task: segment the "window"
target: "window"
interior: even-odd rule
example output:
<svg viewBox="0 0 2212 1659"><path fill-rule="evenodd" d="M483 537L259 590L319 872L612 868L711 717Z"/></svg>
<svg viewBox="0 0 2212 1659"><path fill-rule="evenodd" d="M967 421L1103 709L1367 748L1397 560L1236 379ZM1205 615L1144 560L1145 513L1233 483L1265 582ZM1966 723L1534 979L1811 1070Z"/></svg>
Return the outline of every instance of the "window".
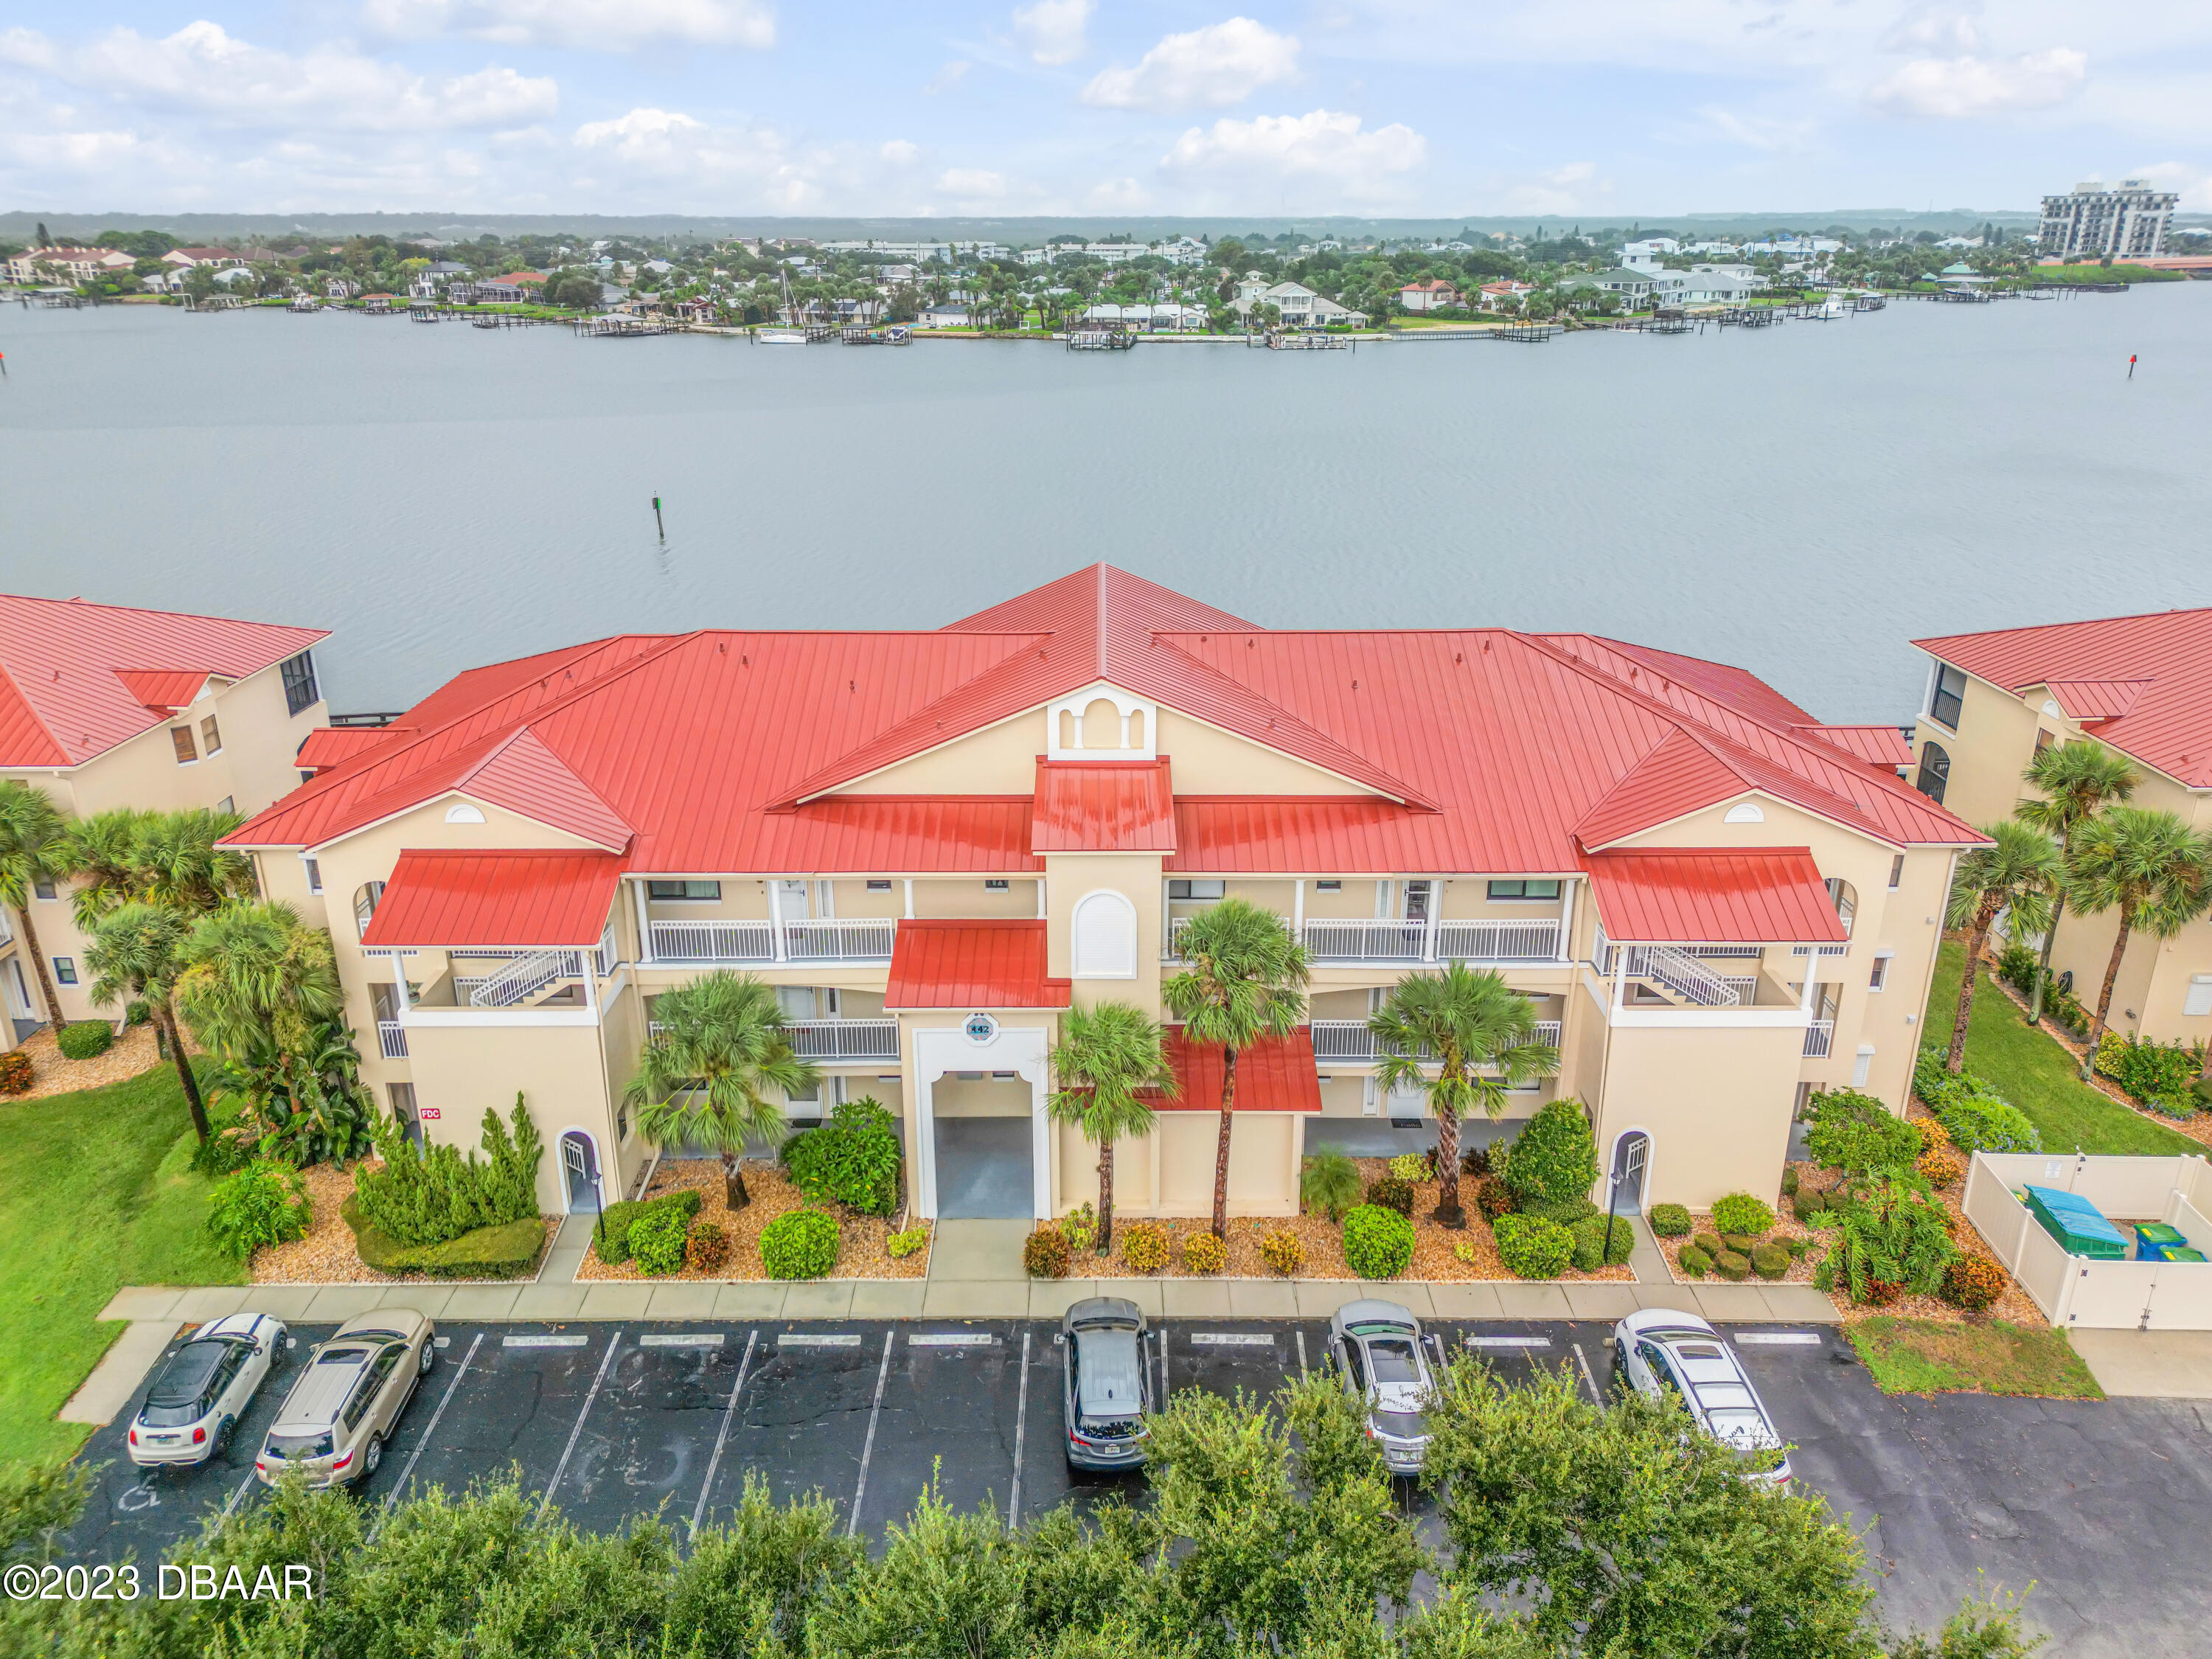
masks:
<svg viewBox="0 0 2212 1659"><path fill-rule="evenodd" d="M1877 952L1873 961L1869 984L1869 991L1877 993L1885 990L1893 955L1891 951L1886 950Z"/></svg>
<svg viewBox="0 0 2212 1659"><path fill-rule="evenodd" d="M488 821L482 809L464 801L450 806L444 814L444 821L450 824L483 824Z"/></svg>
<svg viewBox="0 0 2212 1659"><path fill-rule="evenodd" d="M1941 746L1932 742L1923 742L1920 768L1914 785L1922 793L1940 805L1943 799L1951 759Z"/></svg>
<svg viewBox="0 0 2212 1659"><path fill-rule="evenodd" d="M1225 895L1225 881L1218 879L1170 879L1169 891L1170 900L1220 900ZM1341 884L1322 884L1325 887Z"/></svg>
<svg viewBox="0 0 2212 1659"><path fill-rule="evenodd" d="M872 879L866 880L866 890L871 892L887 892L892 890L893 884L890 879Z"/></svg>
<svg viewBox="0 0 2212 1659"><path fill-rule="evenodd" d="M1118 892L1103 890L1088 895L1077 904L1073 915L1072 949L1072 974L1078 977L1133 978L1136 971L1136 915L1128 900Z"/></svg>
<svg viewBox="0 0 2212 1659"><path fill-rule="evenodd" d="M1863 1090L1868 1085L1875 1049L1872 1045L1861 1045L1856 1051L1850 1086L1856 1090Z"/></svg>
<svg viewBox="0 0 2212 1659"><path fill-rule="evenodd" d="M2185 1016L2198 1017L2212 1014L2212 975L2200 975L2191 977L2185 996L2184 1012Z"/></svg>
<svg viewBox="0 0 2212 1659"><path fill-rule="evenodd" d="M721 897L719 880L648 880L647 895L649 900L668 902L717 902Z"/></svg>
<svg viewBox="0 0 2212 1659"><path fill-rule="evenodd" d="M1511 879L1488 881L1487 897L1492 902L1522 901L1557 901L1560 894L1560 884L1557 879L1543 880Z"/></svg>
<svg viewBox="0 0 2212 1659"><path fill-rule="evenodd" d="M191 730L188 726L170 728L177 764L183 765L194 763L198 758Z"/></svg>
<svg viewBox="0 0 2212 1659"><path fill-rule="evenodd" d="M354 902L358 930L365 934L386 884L381 881L372 881L364 884L357 891Z"/></svg>
<svg viewBox="0 0 2212 1659"><path fill-rule="evenodd" d="M289 714L296 716L320 699L310 653L303 652L281 664L280 672Z"/></svg>
<svg viewBox="0 0 2212 1659"><path fill-rule="evenodd" d="M33 890L36 897L42 901L52 902L57 898L58 893L56 884L52 878L38 878L33 880Z"/></svg>
<svg viewBox="0 0 2212 1659"><path fill-rule="evenodd" d="M1900 887L1905 862L1905 854L1898 854L1893 855L1887 884L1888 890L1896 891Z"/></svg>
<svg viewBox="0 0 2212 1659"><path fill-rule="evenodd" d="M388 1087L392 1113L408 1138L420 1146L422 1143L422 1133L416 1105L414 1087L411 1083L392 1083Z"/></svg>
<svg viewBox="0 0 2212 1659"><path fill-rule="evenodd" d="M1004 878L987 878L984 883L986 892L1005 892L1010 890L1010 880Z"/></svg>
<svg viewBox="0 0 2212 1659"><path fill-rule="evenodd" d="M315 858L303 857L302 861L309 892L313 894L320 894L323 890L319 862Z"/></svg>
<svg viewBox="0 0 2212 1659"><path fill-rule="evenodd" d="M234 796L226 796L216 803L215 811L222 814L231 814L234 812Z"/></svg>
<svg viewBox="0 0 2212 1659"><path fill-rule="evenodd" d="M1944 664L1938 668L1929 712L1931 718L1954 732L1957 731L1966 681L1963 671Z"/></svg>
<svg viewBox="0 0 2212 1659"><path fill-rule="evenodd" d="M73 957L57 956L52 958L52 964L56 979L63 985L74 985L77 983L77 976Z"/></svg>
<svg viewBox="0 0 2212 1659"><path fill-rule="evenodd" d="M1341 892L1343 884L1340 879L1316 880L1315 884L1316 891L1328 892Z"/></svg>
<svg viewBox="0 0 2212 1659"><path fill-rule="evenodd" d="M216 717L212 714L204 718L200 723L201 746L204 754L212 756L221 751L222 744Z"/></svg>
<svg viewBox="0 0 2212 1659"><path fill-rule="evenodd" d="M2046 729L2039 728L2036 735L2035 750L2039 753L2051 746L2054 741L2054 734Z"/></svg>

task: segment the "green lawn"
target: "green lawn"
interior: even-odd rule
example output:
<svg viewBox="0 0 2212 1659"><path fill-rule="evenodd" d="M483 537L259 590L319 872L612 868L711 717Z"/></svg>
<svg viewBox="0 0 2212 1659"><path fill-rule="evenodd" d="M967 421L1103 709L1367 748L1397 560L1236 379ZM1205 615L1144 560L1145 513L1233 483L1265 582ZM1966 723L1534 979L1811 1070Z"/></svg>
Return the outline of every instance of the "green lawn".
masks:
<svg viewBox="0 0 2212 1659"><path fill-rule="evenodd" d="M1969 1325L1879 1316L1847 1328L1847 1336L1883 1392L1924 1394L1965 1391L2050 1397L2101 1399L2104 1394L2063 1331L2019 1327L2000 1321Z"/></svg>
<svg viewBox="0 0 2212 1659"><path fill-rule="evenodd" d="M2027 1024L2024 1013L1984 973L1978 976L1966 1053L1966 1066L2027 1115L2038 1126L2046 1152L2132 1155L2194 1155L2204 1150L2200 1144L2113 1101L2079 1080L2074 1058L2057 1041ZM1924 1026L1928 1042L1948 1043L1954 1013L1964 945L1948 939L1942 945Z"/></svg>
<svg viewBox="0 0 2212 1659"><path fill-rule="evenodd" d="M125 1327L94 1317L117 1289L125 1284L230 1284L244 1282L244 1268L216 1251L203 1229L208 1181L189 1170L191 1131L175 1073L165 1065L117 1085L41 1100L0 1104L0 1336L9 1351L0 1371L0 1466L76 1449L88 1431L52 1419Z"/></svg>

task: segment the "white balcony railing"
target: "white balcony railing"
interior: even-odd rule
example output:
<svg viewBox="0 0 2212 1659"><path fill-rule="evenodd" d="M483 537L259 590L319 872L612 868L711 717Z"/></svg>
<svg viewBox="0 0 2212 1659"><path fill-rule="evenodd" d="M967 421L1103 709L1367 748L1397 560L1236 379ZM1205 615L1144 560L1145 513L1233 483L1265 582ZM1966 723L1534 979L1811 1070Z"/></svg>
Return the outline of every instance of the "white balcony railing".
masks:
<svg viewBox="0 0 2212 1659"><path fill-rule="evenodd" d="M1316 963L1412 963L1427 961L1556 961L1560 927L1557 919L1526 921L1439 921L1433 926L1419 920L1310 919L1304 924L1303 940ZM1181 915L1170 921L1168 960L1181 961L1180 939L1194 918Z"/></svg>
<svg viewBox="0 0 2212 1659"><path fill-rule="evenodd" d="M791 921L784 924L787 958L795 962L888 960L892 954L896 923L892 918L865 918Z"/></svg>
<svg viewBox="0 0 2212 1659"><path fill-rule="evenodd" d="M1317 1061L1370 1062L1379 1058L1383 1050L1364 1020L1312 1020L1311 1037ZM1561 1021L1547 1020L1535 1023L1535 1041L1557 1049L1560 1040ZM1422 1059L1431 1058L1425 1051Z"/></svg>
<svg viewBox="0 0 2212 1659"><path fill-rule="evenodd" d="M1559 925L1558 920L1508 922L1444 921L1438 922L1436 953L1439 959L1474 961L1556 959L1559 949Z"/></svg>
<svg viewBox="0 0 2212 1659"><path fill-rule="evenodd" d="M896 1063L900 1058L898 1028L896 1018L835 1018L795 1021L787 1026L787 1037L795 1054L802 1059L818 1061L879 1060Z"/></svg>
<svg viewBox="0 0 2212 1659"><path fill-rule="evenodd" d="M1803 1056L1809 1058L1826 1058L1831 1054L1834 1022L1828 1019L1819 1019L1810 1023L1806 1030L1802 1051Z"/></svg>
<svg viewBox="0 0 2212 1659"><path fill-rule="evenodd" d="M404 1059L409 1056L404 1027L398 1021L380 1019L377 1024L380 1051L383 1058L389 1060Z"/></svg>
<svg viewBox="0 0 2212 1659"><path fill-rule="evenodd" d="M775 924L769 921L650 921L649 934L653 963L666 964L742 963L765 963L779 960L805 963L888 961L895 941L896 921L890 918L798 920L783 924L784 952L777 956Z"/></svg>

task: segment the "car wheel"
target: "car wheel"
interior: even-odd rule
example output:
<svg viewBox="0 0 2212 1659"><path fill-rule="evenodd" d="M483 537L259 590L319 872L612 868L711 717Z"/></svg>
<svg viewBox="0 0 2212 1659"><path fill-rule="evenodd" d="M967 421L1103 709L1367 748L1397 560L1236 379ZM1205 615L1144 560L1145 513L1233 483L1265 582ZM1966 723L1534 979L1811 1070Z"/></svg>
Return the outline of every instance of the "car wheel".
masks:
<svg viewBox="0 0 2212 1659"><path fill-rule="evenodd" d="M426 1339L419 1363L419 1376L428 1376L433 1369L435 1356L434 1341Z"/></svg>
<svg viewBox="0 0 2212 1659"><path fill-rule="evenodd" d="M208 1460L210 1464L220 1458L228 1449L235 1427L235 1418L227 1416L219 1425L214 1436Z"/></svg>
<svg viewBox="0 0 2212 1659"><path fill-rule="evenodd" d="M372 1437L363 1455L361 1477L365 1480L374 1476L380 1466L383 1451L383 1436L378 1435Z"/></svg>
<svg viewBox="0 0 2212 1659"><path fill-rule="evenodd" d="M1626 1383L1633 1388L1629 1366L1629 1349L1625 1340L1616 1338L1615 1344L1615 1362L1617 1376Z"/></svg>

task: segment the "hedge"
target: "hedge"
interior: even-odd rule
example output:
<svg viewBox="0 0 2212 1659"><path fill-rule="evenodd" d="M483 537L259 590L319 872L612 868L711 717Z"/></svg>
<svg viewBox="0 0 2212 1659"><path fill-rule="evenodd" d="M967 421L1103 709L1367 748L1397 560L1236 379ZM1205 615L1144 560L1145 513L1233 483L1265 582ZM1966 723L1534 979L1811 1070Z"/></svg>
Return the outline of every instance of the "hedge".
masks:
<svg viewBox="0 0 2212 1659"><path fill-rule="evenodd" d="M1944 1051L1933 1047L1923 1050L1915 1066L1913 1090L1960 1152L2040 1152L2043 1149L2039 1131L2024 1113L1996 1095L1984 1080L1969 1073L1950 1073L1944 1063Z"/></svg>
<svg viewBox="0 0 2212 1659"><path fill-rule="evenodd" d="M1626 1218L1618 1218L1612 1224L1611 1249L1607 1250L1607 1218L1601 1215L1584 1218L1569 1229L1573 1241L1571 1264L1578 1272L1593 1272L1605 1265L1623 1265L1629 1261L1633 1247L1633 1228Z"/></svg>
<svg viewBox="0 0 2212 1659"><path fill-rule="evenodd" d="M402 1246L363 1218L355 1199L349 1198L342 1207L342 1215L354 1232L357 1251L363 1264L380 1272L459 1279L500 1279L520 1277L535 1270L544 1242L545 1224L538 1217L477 1229L449 1241L425 1246Z"/></svg>
<svg viewBox="0 0 2212 1659"><path fill-rule="evenodd" d="M1572 1263L1576 1245L1575 1237L1565 1226L1542 1216L1515 1215L1500 1218L1493 1228L1502 1262L1518 1277L1524 1279L1555 1279Z"/></svg>
<svg viewBox="0 0 2212 1659"><path fill-rule="evenodd" d="M892 1115L873 1098L866 1097L838 1104L827 1123L793 1136L785 1143L781 1158L793 1182L811 1204L840 1203L862 1213L887 1216L897 1207L901 1152Z"/></svg>
<svg viewBox="0 0 2212 1659"><path fill-rule="evenodd" d="M1692 1231L1692 1221L1687 1207L1678 1204L1659 1204L1652 1206L1648 1221L1656 1237L1672 1237L1686 1236Z"/></svg>
<svg viewBox="0 0 2212 1659"><path fill-rule="evenodd" d="M758 1239L763 1268L772 1279L804 1279L824 1278L835 1267L839 1246L839 1228L836 1219L822 1210L803 1209L787 1212L766 1225Z"/></svg>
<svg viewBox="0 0 2212 1659"><path fill-rule="evenodd" d="M696 1217L704 1202L696 1189L679 1188L648 1200L622 1200L607 1206L595 1231L593 1249L602 1261L612 1267L630 1260L634 1252L629 1235L636 1222L655 1210L672 1209L680 1212L686 1224Z"/></svg>
<svg viewBox="0 0 2212 1659"><path fill-rule="evenodd" d="M1364 1279L1387 1279L1401 1274L1411 1261L1414 1246L1414 1229L1409 1218L1395 1210L1372 1205L1361 1205L1347 1212L1343 1227L1343 1249L1346 1263L1357 1275Z"/></svg>
<svg viewBox="0 0 2212 1659"><path fill-rule="evenodd" d="M88 1020L71 1023L62 1027L57 1036L57 1047L64 1057L76 1060L90 1060L106 1051L113 1042L113 1031L106 1021Z"/></svg>

